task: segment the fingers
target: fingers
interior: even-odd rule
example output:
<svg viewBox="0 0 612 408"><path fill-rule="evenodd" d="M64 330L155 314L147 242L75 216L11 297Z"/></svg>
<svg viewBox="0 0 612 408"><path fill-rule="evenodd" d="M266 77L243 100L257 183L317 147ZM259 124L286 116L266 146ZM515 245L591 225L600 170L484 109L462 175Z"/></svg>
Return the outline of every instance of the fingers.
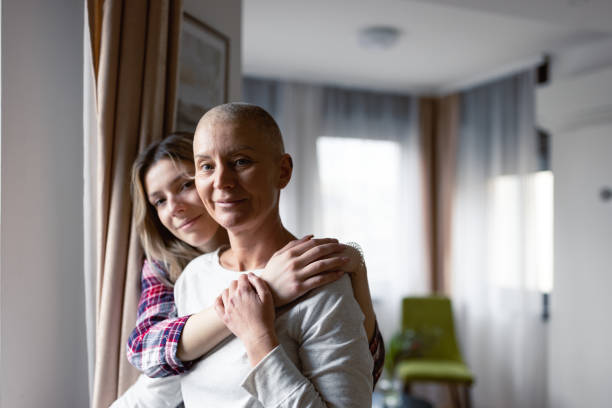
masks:
<svg viewBox="0 0 612 408"><path fill-rule="evenodd" d="M240 274L236 280L231 281L227 289L224 290L222 294L222 298L225 305L228 306L228 302L232 307L236 307L238 302L240 302L242 297L249 295L253 290L249 281L246 274Z"/></svg>
<svg viewBox="0 0 612 408"><path fill-rule="evenodd" d="M246 274L240 274L237 281L233 281L236 282L237 282L237 289L241 290L248 289L250 286L249 280Z"/></svg>
<svg viewBox="0 0 612 408"><path fill-rule="evenodd" d="M238 286L238 280L235 280L231 281L228 287L230 293L234 293L236 290Z"/></svg>
<svg viewBox="0 0 612 408"><path fill-rule="evenodd" d="M342 244L332 242L330 243L326 243L314 246L301 255L298 262L302 265L305 266L317 260L330 257L334 254L338 254L339 258L341 253L346 249Z"/></svg>
<svg viewBox="0 0 612 408"><path fill-rule="evenodd" d="M335 256L331 256L311 262L303 268L303 269L298 275L299 279L305 280L316 275L321 273L334 271L342 268L349 261L348 257L341 255L337 255Z"/></svg>
<svg viewBox="0 0 612 408"><path fill-rule="evenodd" d="M315 239L310 239L304 242L298 244L293 250L299 250L301 255L303 254L311 249L321 245L330 244L338 244L338 240L333 238L319 238Z"/></svg>
<svg viewBox="0 0 612 408"><path fill-rule="evenodd" d="M216 299L214 307L215 311L220 319L223 321L224 320L225 310L225 309L221 294Z"/></svg>
<svg viewBox="0 0 612 408"><path fill-rule="evenodd" d="M226 289L222 291L221 296L222 302L225 308L226 305L228 305L229 294L229 290L227 289Z"/></svg>
<svg viewBox="0 0 612 408"><path fill-rule="evenodd" d="M296 243L293 247L286 251L290 256L294 257L298 257L300 256L312 248L321 245L333 243L338 243L337 239L329 238L322 238L312 239L312 238L307 240Z"/></svg>
<svg viewBox="0 0 612 408"><path fill-rule="evenodd" d="M268 286L265 281L254 274L250 272L247 276L248 280L256 292L262 302L272 301L272 295L270 291Z"/></svg>
<svg viewBox="0 0 612 408"><path fill-rule="evenodd" d="M313 238L313 234L309 234L297 240L293 240L288 243L282 248L274 253L277 255L281 254L294 247Z"/></svg>
<svg viewBox="0 0 612 408"><path fill-rule="evenodd" d="M302 283L302 287L305 293L311 290L325 285L335 281L344 275L344 271L332 271L318 274L307 279Z"/></svg>
<svg viewBox="0 0 612 408"><path fill-rule="evenodd" d="M318 259L343 250L342 246L335 239L326 238L322 239L313 239L298 245L286 252L293 265L292 268L296 271L304 267L310 263Z"/></svg>

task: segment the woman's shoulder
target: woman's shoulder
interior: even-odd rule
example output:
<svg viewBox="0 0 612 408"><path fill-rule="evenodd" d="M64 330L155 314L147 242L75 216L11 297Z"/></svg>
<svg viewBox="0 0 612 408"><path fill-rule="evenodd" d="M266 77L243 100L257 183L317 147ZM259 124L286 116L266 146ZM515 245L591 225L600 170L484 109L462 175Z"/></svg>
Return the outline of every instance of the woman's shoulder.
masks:
<svg viewBox="0 0 612 408"><path fill-rule="evenodd" d="M145 259L143 263L141 275L141 291L151 290L156 288L165 287L171 288L172 286L167 268L163 262Z"/></svg>
<svg viewBox="0 0 612 408"><path fill-rule="evenodd" d="M168 270L164 263L157 260L153 260L145 259L143 263L142 270L142 277L144 278L149 277L160 276L167 279L169 275Z"/></svg>
<svg viewBox="0 0 612 408"><path fill-rule="evenodd" d="M352 298L353 294L350 278L348 274L345 274L335 281L314 289L304 296L304 301L310 305L319 305L323 302L334 302L338 299L343 299L347 297Z"/></svg>
<svg viewBox="0 0 612 408"><path fill-rule="evenodd" d="M195 258L188 263L183 271L180 275L175 284L180 286L182 282L184 282L192 280L198 276L204 271L210 272L219 265L219 249L209 253L203 254Z"/></svg>
<svg viewBox="0 0 612 408"><path fill-rule="evenodd" d="M333 282L314 289L304 296L299 303L300 312L305 322L311 322L307 324L313 324L322 317L335 314L346 315L351 315L357 313L360 309L358 304L354 298L350 278L346 274L339 279Z"/></svg>

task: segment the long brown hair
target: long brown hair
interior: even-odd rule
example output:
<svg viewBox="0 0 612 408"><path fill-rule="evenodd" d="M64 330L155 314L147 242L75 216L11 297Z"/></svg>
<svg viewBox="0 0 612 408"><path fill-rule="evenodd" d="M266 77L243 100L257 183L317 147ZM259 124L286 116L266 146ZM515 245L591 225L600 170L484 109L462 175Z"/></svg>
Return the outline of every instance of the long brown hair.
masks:
<svg viewBox="0 0 612 408"><path fill-rule="evenodd" d="M152 165L163 159L169 159L175 163L183 161L193 164L193 149L192 144L193 134L185 133L176 133L150 145L140 154L133 164L131 178L131 189L133 202L134 222L146 257L149 262L160 261L168 272L168 277L160 276L166 283L172 285L176 280L186 265L194 258L202 254L200 250L188 244L176 237L163 226L154 207L148 200L144 182L145 176Z"/></svg>

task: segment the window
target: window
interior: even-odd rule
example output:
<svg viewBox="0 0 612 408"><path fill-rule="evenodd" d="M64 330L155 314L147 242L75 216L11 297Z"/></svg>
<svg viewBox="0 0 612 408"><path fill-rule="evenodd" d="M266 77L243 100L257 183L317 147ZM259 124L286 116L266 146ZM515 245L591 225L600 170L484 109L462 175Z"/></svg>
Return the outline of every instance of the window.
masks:
<svg viewBox="0 0 612 408"><path fill-rule="evenodd" d="M361 244L368 267L368 277L374 303L383 335L389 335L398 328L401 297L407 294L424 291L425 277L422 271L422 257L420 213L420 193L416 168L418 161L412 156L407 160L413 167L406 168L400 144L393 141L346 138L324 136L317 139L317 151L322 201L322 215L323 235L336 237L343 242L352 241Z"/></svg>
<svg viewBox="0 0 612 408"><path fill-rule="evenodd" d="M526 182L522 184L519 176L511 175L499 176L495 178L490 186L490 196L493 201L490 214L488 243L490 252L488 269L492 280L497 287L512 288L526 287L527 289L550 293L553 286L553 176L551 171L541 171L528 176ZM522 269L526 271L524 277L519 273ZM523 253L523 258L516 255ZM521 223L524 216L526 221ZM525 197L524 202L519 199ZM526 229L521 231L521 226Z"/></svg>
<svg viewBox="0 0 612 408"><path fill-rule="evenodd" d="M399 233L395 225L399 215L399 196L398 179L400 172L400 148L395 142L360 139L321 137L317 143L320 174L324 176L321 181L324 235L336 237L343 241L355 241L362 246L370 270L390 270L397 267L395 259L387 255L390 247L394 246L394 239ZM378 274L369 277L373 290L378 286L385 284L388 276Z"/></svg>
<svg viewBox="0 0 612 408"><path fill-rule="evenodd" d="M553 289L553 284L554 280L553 273L553 263L554 225L553 221L554 215L554 200L553 196L554 188L554 180L552 171L542 171L534 174L530 181L531 194L535 198L531 204L532 209L531 214L533 218L529 224L531 227L528 236L533 238L534 244L527 247L536 250L532 253L528 253L533 261L528 266L534 269L528 270L528 275L537 276L536 286L542 293L550 293Z"/></svg>

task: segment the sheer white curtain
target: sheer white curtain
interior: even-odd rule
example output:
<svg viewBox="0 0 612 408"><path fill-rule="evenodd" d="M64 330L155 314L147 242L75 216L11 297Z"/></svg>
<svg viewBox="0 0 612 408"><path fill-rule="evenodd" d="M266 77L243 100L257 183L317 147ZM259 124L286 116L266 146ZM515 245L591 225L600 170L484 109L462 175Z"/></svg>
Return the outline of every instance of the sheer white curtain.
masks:
<svg viewBox="0 0 612 408"><path fill-rule="evenodd" d="M413 97L248 78L243 87L245 100L263 106L276 118L283 132L287 150L294 158L294 176L289 186L281 195L281 212L286 225L298 234L314 233L320 236L334 236L343 241L354 241L361 244L368 264L369 278L378 319L383 336L387 338L398 329L401 296L427 292L422 231L417 126L418 115L416 101Z"/></svg>
<svg viewBox="0 0 612 408"><path fill-rule="evenodd" d="M327 206L335 209L326 212L342 218L336 227L330 218L326 218L326 232L330 235L340 235L343 239L358 241L363 247L368 266L371 287L381 331L387 340L399 327L401 298L409 294L423 294L427 292L427 280L424 261L424 248L421 202L421 181L419 166L418 112L416 98L406 96L331 88L326 88L323 95L323 124L322 135L351 140L351 144L345 144L347 150L341 154L346 161L334 157L327 161L328 169L321 178L343 175L338 182L328 187L339 189L341 185L346 194L342 197L334 197L331 193Z"/></svg>
<svg viewBox="0 0 612 408"><path fill-rule="evenodd" d="M546 403L546 325L540 320L542 296L538 286L537 255L542 249L533 232L535 204L538 192L533 184L538 162L534 117L534 78L530 71L467 91L461 95L461 120L458 142L456 189L453 217L453 298L462 348L468 364L475 373L474 403L476 407L543 407Z"/></svg>
<svg viewBox="0 0 612 408"><path fill-rule="evenodd" d="M299 236L312 233L318 235L322 234L321 221L320 196L318 166L316 144L321 128L321 91L319 87L296 83L289 83L251 78L246 78L243 84L244 101L259 105L265 109L274 117L282 131L286 151L290 153L293 159L294 167L291 181L281 194L280 211L284 224L290 231Z"/></svg>

